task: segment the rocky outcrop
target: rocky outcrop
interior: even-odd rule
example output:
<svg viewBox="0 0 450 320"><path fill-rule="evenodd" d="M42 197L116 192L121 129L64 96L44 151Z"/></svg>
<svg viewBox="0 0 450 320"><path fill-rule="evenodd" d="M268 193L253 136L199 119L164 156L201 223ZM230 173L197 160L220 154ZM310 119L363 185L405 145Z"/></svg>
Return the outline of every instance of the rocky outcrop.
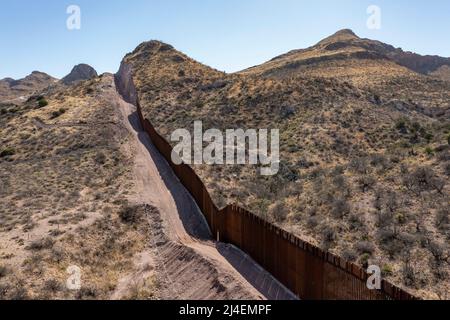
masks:
<svg viewBox="0 0 450 320"><path fill-rule="evenodd" d="M66 85L70 85L75 84L81 81L88 80L89 80L98 76L98 75L95 69L90 66L86 64L80 64L76 66L75 66L69 74L61 80L62 83Z"/></svg>
<svg viewBox="0 0 450 320"><path fill-rule="evenodd" d="M6 78L0 81L0 101L5 101L12 100L20 98L25 99L29 96L35 93L43 90L55 83L58 80L45 73L37 71L34 71L29 75L22 79L16 80L10 78Z"/></svg>
<svg viewBox="0 0 450 320"><path fill-rule="evenodd" d="M132 69L130 65L122 61L119 71L115 75L115 79L116 87L119 93L123 98L127 102L136 106L138 105L138 97L136 89L133 80L132 73Z"/></svg>

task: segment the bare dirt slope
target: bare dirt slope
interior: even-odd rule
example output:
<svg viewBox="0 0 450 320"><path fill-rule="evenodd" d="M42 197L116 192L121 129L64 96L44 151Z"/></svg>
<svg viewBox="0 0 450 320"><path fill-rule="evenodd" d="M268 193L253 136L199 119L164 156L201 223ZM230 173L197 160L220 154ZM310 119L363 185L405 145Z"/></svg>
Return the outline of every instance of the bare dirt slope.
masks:
<svg viewBox="0 0 450 320"><path fill-rule="evenodd" d="M120 106L125 124L133 137L130 142L130 152L134 152L135 162L135 191L130 200L137 204L148 204L146 212L154 242L153 251L162 280L165 284L161 286L160 298L169 299L293 299L292 294L247 256L236 248L211 241L209 231L201 213L191 197L178 180L168 165L152 144L147 134L140 127L135 107L122 100L119 95L115 93L115 99Z"/></svg>

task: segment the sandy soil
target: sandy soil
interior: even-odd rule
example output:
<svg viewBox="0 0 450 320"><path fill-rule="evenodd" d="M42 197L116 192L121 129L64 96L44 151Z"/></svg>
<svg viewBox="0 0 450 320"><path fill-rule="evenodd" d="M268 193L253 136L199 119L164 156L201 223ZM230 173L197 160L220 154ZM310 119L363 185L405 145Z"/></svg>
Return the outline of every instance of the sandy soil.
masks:
<svg viewBox="0 0 450 320"><path fill-rule="evenodd" d="M153 251L146 254L148 260L153 262L161 280L159 298L167 299L295 299L292 293L283 286L249 257L237 248L211 240L210 232L200 211L192 198L176 177L167 163L152 144L147 134L143 132L139 123L135 107L122 99L118 93L111 91L111 95L121 111L124 123L127 127L132 137L128 150L133 153L134 161L135 188L130 199L133 203L146 206L147 218L152 227ZM142 271L123 279L113 298L119 298L126 291L127 283L134 282L146 272Z"/></svg>

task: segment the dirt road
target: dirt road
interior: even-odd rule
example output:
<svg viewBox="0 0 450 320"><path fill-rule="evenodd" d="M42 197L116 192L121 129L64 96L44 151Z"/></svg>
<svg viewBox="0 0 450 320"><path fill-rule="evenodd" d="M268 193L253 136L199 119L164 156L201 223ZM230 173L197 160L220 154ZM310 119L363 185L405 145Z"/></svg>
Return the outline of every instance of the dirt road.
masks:
<svg viewBox="0 0 450 320"><path fill-rule="evenodd" d="M209 230L203 216L192 198L176 177L167 163L152 144L147 134L143 132L134 106L124 101L119 94L114 91L112 95L122 114L124 122L131 135L129 148L134 157L135 188L133 201L138 204L148 204L158 210L148 210L148 219L151 226L158 270L163 282L161 295L162 299L293 299L296 298L276 280L244 253L232 246L212 241Z"/></svg>

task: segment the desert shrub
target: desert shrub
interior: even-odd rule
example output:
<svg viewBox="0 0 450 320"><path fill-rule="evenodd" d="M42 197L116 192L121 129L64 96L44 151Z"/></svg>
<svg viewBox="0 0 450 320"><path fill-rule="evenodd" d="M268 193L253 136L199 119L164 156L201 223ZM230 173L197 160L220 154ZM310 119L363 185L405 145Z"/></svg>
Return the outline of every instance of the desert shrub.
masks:
<svg viewBox="0 0 450 320"><path fill-rule="evenodd" d="M449 275L447 271L442 265L443 264L438 264L434 262L432 262L430 263L432 271L435 277L440 281L445 281L448 279Z"/></svg>
<svg viewBox="0 0 450 320"><path fill-rule="evenodd" d="M60 110L54 111L51 113L51 119L54 119L59 117L65 113L66 111L66 109L62 108L58 109Z"/></svg>
<svg viewBox="0 0 450 320"><path fill-rule="evenodd" d="M359 259L359 264L363 266L365 268L367 268L369 266L370 254L366 253L365 253L361 255Z"/></svg>
<svg viewBox="0 0 450 320"><path fill-rule="evenodd" d="M329 225L325 225L324 227L323 225L321 232L320 232L322 239L322 243L325 250L328 250L332 244L336 241L337 237L337 233L335 228L334 227Z"/></svg>
<svg viewBox="0 0 450 320"><path fill-rule="evenodd" d="M399 207L400 206L397 194L392 190L391 191L385 194L384 203L385 208L391 213L394 213Z"/></svg>
<svg viewBox="0 0 450 320"><path fill-rule="evenodd" d="M433 134L432 134L428 132L426 133L425 133L424 137L425 139L428 143L432 141L431 140L434 138Z"/></svg>
<svg viewBox="0 0 450 320"><path fill-rule="evenodd" d="M8 298L7 295L10 288L11 287L7 284L0 283L0 300L6 300Z"/></svg>
<svg viewBox="0 0 450 320"><path fill-rule="evenodd" d="M436 213L435 222L436 227L440 229L445 228L450 224L450 208L444 204L438 208Z"/></svg>
<svg viewBox="0 0 450 320"><path fill-rule="evenodd" d="M122 207L122 208L119 213L119 216L122 222L128 224L135 224L139 222L140 222L143 217L143 211L141 207L139 206L128 206L129 205Z"/></svg>
<svg viewBox="0 0 450 320"><path fill-rule="evenodd" d="M428 245L428 248L430 252L433 256L436 262L440 263L444 261L447 261L448 257L448 249L445 244L442 244L435 241L430 241Z"/></svg>
<svg viewBox="0 0 450 320"><path fill-rule="evenodd" d="M418 237L415 235L405 232L400 232L398 236L398 240L401 241L405 250L414 246L418 241Z"/></svg>
<svg viewBox="0 0 450 320"><path fill-rule="evenodd" d="M407 131L407 123L405 119L401 119L397 120L395 124L395 128L401 132L402 133L406 133Z"/></svg>
<svg viewBox="0 0 450 320"><path fill-rule="evenodd" d="M446 146L444 150L440 150L439 146L436 150L437 151L439 152L438 156L438 160L441 162L446 162L450 161L450 148L449 148Z"/></svg>
<svg viewBox="0 0 450 320"><path fill-rule="evenodd" d="M92 286L83 287L79 290L77 291L76 295L76 299L79 300L84 300L95 299L97 296L98 298L99 293L98 289Z"/></svg>
<svg viewBox="0 0 450 320"><path fill-rule="evenodd" d="M307 218L306 224L309 229L313 229L317 227L319 224L319 218L316 216L311 216Z"/></svg>
<svg viewBox="0 0 450 320"><path fill-rule="evenodd" d="M95 162L101 165L104 165L106 162L107 158L106 156L103 152L99 151L99 153L98 151L95 157Z"/></svg>
<svg viewBox="0 0 450 320"><path fill-rule="evenodd" d="M343 199L335 199L331 204L331 214L336 218L341 219L350 213L350 206L347 200Z"/></svg>
<svg viewBox="0 0 450 320"><path fill-rule="evenodd" d="M363 177L358 178L357 183L361 191L365 193L366 192L373 188L376 184L376 180L373 176L367 175L361 176Z"/></svg>
<svg viewBox="0 0 450 320"><path fill-rule="evenodd" d="M9 300L19 301L23 300L27 300L29 299L29 295L27 289L24 287L18 285L13 288L12 289L9 294L8 297Z"/></svg>
<svg viewBox="0 0 450 320"><path fill-rule="evenodd" d="M430 156L434 155L434 149L430 147L426 147L425 152L428 156Z"/></svg>
<svg viewBox="0 0 450 320"><path fill-rule="evenodd" d="M403 268L403 284L409 287L415 286L416 282L416 273L412 265L408 262L405 262Z"/></svg>
<svg viewBox="0 0 450 320"><path fill-rule="evenodd" d="M27 248L28 250L39 251L43 250L50 249L52 248L54 244L54 240L49 237L46 237L32 242Z"/></svg>
<svg viewBox="0 0 450 320"><path fill-rule="evenodd" d="M358 158L352 159L349 165L349 169L356 173L362 174L366 174L369 173L369 165L368 161L366 157L362 157Z"/></svg>
<svg viewBox="0 0 450 320"><path fill-rule="evenodd" d="M449 162L445 164L444 167L444 171L447 176L450 176L450 162Z"/></svg>
<svg viewBox="0 0 450 320"><path fill-rule="evenodd" d="M401 253L404 248L402 242L397 239L397 235L394 231L389 228L383 228L379 230L377 234L379 243L381 244L381 248L388 253L390 257L394 257L399 253Z"/></svg>
<svg viewBox="0 0 450 320"><path fill-rule="evenodd" d="M351 193L351 188L346 177L344 175L340 174L332 178L332 183L334 187L334 193L338 193L347 198L350 197Z"/></svg>
<svg viewBox="0 0 450 320"><path fill-rule="evenodd" d="M55 279L50 279L44 282L46 283L43 284L43 288L42 288L44 292L48 292L55 293L62 290L63 287L60 282Z"/></svg>
<svg viewBox="0 0 450 320"><path fill-rule="evenodd" d="M285 205L283 201L278 201L276 202L270 206L269 205L268 213L271 218L278 223L284 222L288 216L289 212Z"/></svg>
<svg viewBox="0 0 450 320"><path fill-rule="evenodd" d="M6 266L0 265L0 278L2 278L6 276L10 271Z"/></svg>
<svg viewBox="0 0 450 320"><path fill-rule="evenodd" d="M343 252L342 253L342 258L347 261L352 262L356 261L356 260L358 257L357 253L353 250L348 248L346 250L345 248Z"/></svg>
<svg viewBox="0 0 450 320"><path fill-rule="evenodd" d="M387 264L386 264L382 266L382 270L381 271L383 276L391 276L393 273L393 269L391 265Z"/></svg>
<svg viewBox="0 0 450 320"><path fill-rule="evenodd" d="M49 104L47 100L43 97L40 97L38 100L38 104L39 108L41 108L45 107Z"/></svg>
<svg viewBox="0 0 450 320"><path fill-rule="evenodd" d="M364 223L364 218L358 214L352 213L354 214L350 214L348 218L349 226L351 230L355 230L358 231L364 229L365 224Z"/></svg>
<svg viewBox="0 0 450 320"><path fill-rule="evenodd" d="M51 249L50 256L51 261L55 262L56 263L60 263L64 258L64 251L60 248L54 247Z"/></svg>
<svg viewBox="0 0 450 320"><path fill-rule="evenodd" d="M375 250L375 246L371 243L367 241L361 241L356 244L355 245L355 250L360 254L367 254L371 255L373 254Z"/></svg>
<svg viewBox="0 0 450 320"><path fill-rule="evenodd" d="M390 162L388 158L384 155L382 154L372 154L370 157L370 165L372 165L374 167L378 167L384 170L388 169L390 166Z"/></svg>
<svg viewBox="0 0 450 320"><path fill-rule="evenodd" d="M405 174L403 178L403 185L410 191L416 194L420 194L420 193L425 191L436 190L441 193L445 185L445 181L437 177L431 168L426 166L416 168L413 172Z"/></svg>
<svg viewBox="0 0 450 320"><path fill-rule="evenodd" d="M9 147L5 148L0 152L0 158L11 156L15 154L15 150L13 148Z"/></svg>

